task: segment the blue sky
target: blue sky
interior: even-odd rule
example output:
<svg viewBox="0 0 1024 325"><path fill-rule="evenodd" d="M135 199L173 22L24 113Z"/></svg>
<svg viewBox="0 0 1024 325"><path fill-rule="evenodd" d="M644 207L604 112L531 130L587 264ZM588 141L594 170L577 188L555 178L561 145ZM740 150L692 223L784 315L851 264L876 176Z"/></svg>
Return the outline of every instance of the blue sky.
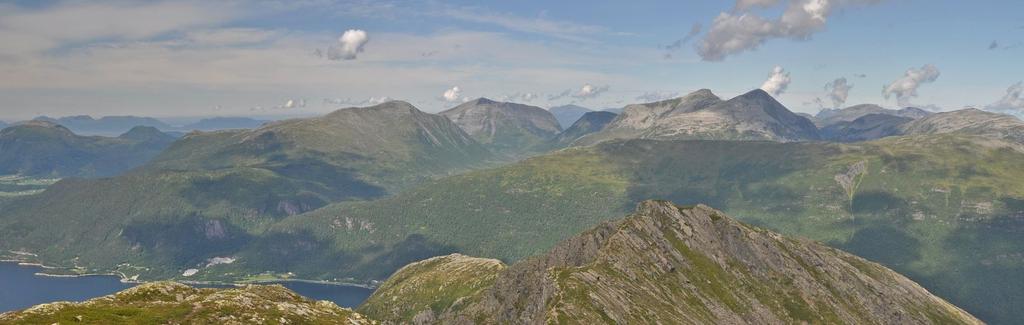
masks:
<svg viewBox="0 0 1024 325"><path fill-rule="evenodd" d="M42 115L135 115L172 116L317 114L348 106L367 105L389 99L408 100L425 111L436 112L475 97L512 100L545 107L571 103L594 108L606 108L680 95L705 87L726 98L764 86L792 110L811 113L827 107L874 103L889 107L910 105L948 111L969 106L1014 113L1024 110L1019 81L1024 79L1024 5L1019 1L815 0L738 0L734 1L645 1L640 3L563 1L462 1L398 2L376 1L147 1L29 1L0 3L0 101L0 119L12 120ZM346 43L338 40L349 30L359 30ZM826 87L842 77L850 87ZM770 86L765 82L780 67Z"/></svg>

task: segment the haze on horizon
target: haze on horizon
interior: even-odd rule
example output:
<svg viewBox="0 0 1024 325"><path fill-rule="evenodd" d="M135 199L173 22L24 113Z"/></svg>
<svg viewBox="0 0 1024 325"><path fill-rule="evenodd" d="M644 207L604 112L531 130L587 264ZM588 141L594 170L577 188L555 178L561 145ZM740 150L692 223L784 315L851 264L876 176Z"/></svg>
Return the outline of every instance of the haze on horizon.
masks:
<svg viewBox="0 0 1024 325"><path fill-rule="evenodd" d="M43 115L229 116L310 115L348 106L365 106L391 99L406 100L427 112L436 112L472 98L483 97L547 107L569 104L601 109L674 97L707 87L727 98L760 86L796 112L814 113L822 109L872 102L888 107L914 106L936 111L973 107L1019 115L1024 109L1024 65L1019 63L1024 49L1024 4L1018 1L814 0L661 1L644 4L524 1L515 3L455 1L410 2L396 1L140 1L16 1L0 4L0 102L0 120L18 120Z"/></svg>

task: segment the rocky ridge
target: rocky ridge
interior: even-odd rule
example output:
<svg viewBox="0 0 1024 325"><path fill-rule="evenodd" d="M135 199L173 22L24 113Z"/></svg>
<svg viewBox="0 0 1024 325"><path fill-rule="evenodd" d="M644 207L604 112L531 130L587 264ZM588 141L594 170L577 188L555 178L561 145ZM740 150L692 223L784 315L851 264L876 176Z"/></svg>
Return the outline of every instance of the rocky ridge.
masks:
<svg viewBox="0 0 1024 325"><path fill-rule="evenodd" d="M933 295L912 281L880 265L817 243L787 238L772 232L742 224L707 206L680 207L664 201L644 201L628 218L604 223L558 245L548 253L514 264L503 271L498 268L478 268L468 273L497 274L493 286L476 294L444 299L456 303L419 310L430 317L401 320L416 323L473 324L505 323L528 324L557 323L679 323L684 324L745 323L974 324L982 323L962 310ZM433 272L403 268L384 287L404 286L406 292L437 292L438 287L406 286L402 283L426 283L420 276L433 277ZM388 294L382 292L359 309L369 311L369 316L393 320Z"/></svg>

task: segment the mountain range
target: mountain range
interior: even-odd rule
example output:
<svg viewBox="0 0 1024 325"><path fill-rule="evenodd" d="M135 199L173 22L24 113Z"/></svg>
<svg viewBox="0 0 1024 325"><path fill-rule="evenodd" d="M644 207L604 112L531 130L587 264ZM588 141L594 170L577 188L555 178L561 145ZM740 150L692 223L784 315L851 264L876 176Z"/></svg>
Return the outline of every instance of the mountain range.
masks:
<svg viewBox="0 0 1024 325"><path fill-rule="evenodd" d="M832 113L848 117L819 130L809 118L794 114L761 90L724 100L705 89L677 99L627 106L622 115L588 112L563 132L553 114L539 107L477 99L439 114L423 113L408 103L395 101L371 107L341 109L325 116L272 122L253 129L189 133L140 166L104 179L65 179L39 193L0 201L0 257L20 258L9 251L36 253L29 261L61 267L52 272L116 272L143 280L165 279L231 281L288 274L307 279L375 284L410 262L457 252L501 260L511 266L556 247L561 240L628 212L641 201L657 197L681 204L708 204L749 223L781 233L816 240L890 267L987 321L1009 323L1024 318L1014 294L1024 290L1024 262L1015 255L1024 248L1019 236L1024 197L1018 185L1024 181L1024 155L1018 135L1022 122L1006 115L967 110L908 117L864 108ZM124 141L145 137L146 132L130 132ZM219 257L231 257L232 264L210 264Z"/></svg>

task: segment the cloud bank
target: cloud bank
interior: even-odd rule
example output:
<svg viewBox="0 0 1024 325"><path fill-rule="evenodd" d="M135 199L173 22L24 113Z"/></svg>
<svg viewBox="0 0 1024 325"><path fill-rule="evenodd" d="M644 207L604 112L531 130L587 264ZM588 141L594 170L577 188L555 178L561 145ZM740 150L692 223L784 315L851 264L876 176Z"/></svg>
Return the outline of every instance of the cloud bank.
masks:
<svg viewBox="0 0 1024 325"><path fill-rule="evenodd" d="M749 11L755 8L772 8L780 4L781 0L738 0L732 12L722 12L713 21L708 32L697 47L698 53L704 61L722 61L728 56L756 49L771 39L785 38L801 41L810 39L812 35L825 29L829 16L842 7L877 3L883 0L789 0L781 16L776 18L765 18Z"/></svg>

